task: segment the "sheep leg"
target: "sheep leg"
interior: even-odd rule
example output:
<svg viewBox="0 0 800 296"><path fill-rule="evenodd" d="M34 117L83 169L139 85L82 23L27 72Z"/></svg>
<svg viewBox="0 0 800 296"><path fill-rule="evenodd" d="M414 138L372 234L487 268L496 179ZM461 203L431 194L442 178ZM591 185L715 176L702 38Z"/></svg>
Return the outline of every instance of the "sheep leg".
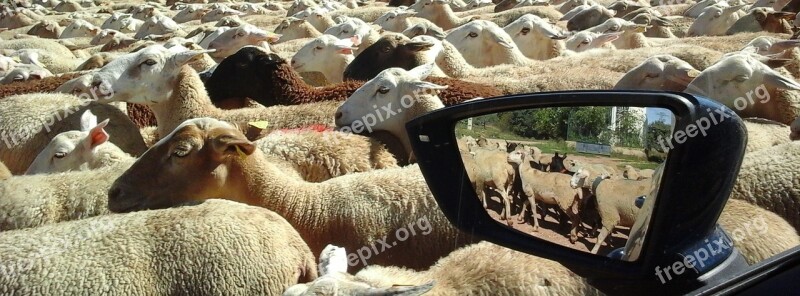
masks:
<svg viewBox="0 0 800 296"><path fill-rule="evenodd" d="M611 231L608 227L603 227L600 231L597 237L597 241L591 252L593 254L597 254L597 253L603 242L609 234Z"/></svg>
<svg viewBox="0 0 800 296"><path fill-rule="evenodd" d="M508 226L512 226L513 224L510 217L511 213L510 207L511 205L511 198L508 191L509 191L507 187L505 190L494 189L500 193L502 200L504 204L504 207L501 214L501 219L505 220Z"/></svg>
<svg viewBox="0 0 800 296"><path fill-rule="evenodd" d="M536 205L536 201L534 195L532 194L528 196L528 202L529 202L532 213L532 218L534 223L532 232L538 232L539 226L537 215Z"/></svg>
<svg viewBox="0 0 800 296"><path fill-rule="evenodd" d="M522 209L517 219L517 222L521 224L525 223L525 220L526 216L525 216L527 208L529 205L530 204L528 200L524 200ZM524 194L520 194L522 198L524 198Z"/></svg>

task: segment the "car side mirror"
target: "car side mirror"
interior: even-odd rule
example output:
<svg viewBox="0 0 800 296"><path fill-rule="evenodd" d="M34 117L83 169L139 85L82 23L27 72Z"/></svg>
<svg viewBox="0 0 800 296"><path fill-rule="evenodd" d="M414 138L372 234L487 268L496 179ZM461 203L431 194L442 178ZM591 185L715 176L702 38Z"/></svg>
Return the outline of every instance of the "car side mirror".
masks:
<svg viewBox="0 0 800 296"><path fill-rule="evenodd" d="M735 248L726 248L704 257L687 259L711 241L731 241L716 223L732 189L745 151L746 131L741 119L730 109L710 99L678 92L593 90L589 91L569 91L516 95L470 101L425 114L407 122L406 127L420 168L443 213L457 227L485 240L519 251L559 262L607 294L686 293L707 285L719 277L747 267ZM580 228L598 231L612 240L592 239L588 232L582 237L577 235ZM592 206L597 217L584 216ZM559 223L558 215L567 216Z"/></svg>

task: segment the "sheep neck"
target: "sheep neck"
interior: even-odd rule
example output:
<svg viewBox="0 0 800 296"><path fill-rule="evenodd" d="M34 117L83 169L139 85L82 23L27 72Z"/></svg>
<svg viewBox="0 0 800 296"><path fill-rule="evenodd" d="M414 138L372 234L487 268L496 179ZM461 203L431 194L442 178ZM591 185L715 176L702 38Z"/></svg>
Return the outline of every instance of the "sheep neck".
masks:
<svg viewBox="0 0 800 296"><path fill-rule="evenodd" d="M476 68L467 62L454 46L446 40L441 40L443 49L437 57L437 65L448 75L455 78L465 78L471 76L476 72Z"/></svg>
<svg viewBox="0 0 800 296"><path fill-rule="evenodd" d="M173 90L171 95L167 100L154 104L150 105L155 115L158 126L158 131L159 137L163 137L167 135L174 129L186 120L198 117L211 117L220 118L224 111L213 105L202 81L196 71L187 65L184 65L173 82Z"/></svg>
<svg viewBox="0 0 800 296"><path fill-rule="evenodd" d="M355 56L351 54L336 54L330 64L327 68L324 74L327 80L332 83L339 83L343 82L343 73L347 66L354 60Z"/></svg>
<svg viewBox="0 0 800 296"><path fill-rule="evenodd" d="M469 22L472 19L468 17L458 17L449 5L442 5L440 11L435 14L435 23L440 26L443 30L447 30L458 27Z"/></svg>
<svg viewBox="0 0 800 296"><path fill-rule="evenodd" d="M310 25L306 26L304 26L304 32L305 37L300 37L303 38L316 38L322 36L323 34L318 30L314 27Z"/></svg>

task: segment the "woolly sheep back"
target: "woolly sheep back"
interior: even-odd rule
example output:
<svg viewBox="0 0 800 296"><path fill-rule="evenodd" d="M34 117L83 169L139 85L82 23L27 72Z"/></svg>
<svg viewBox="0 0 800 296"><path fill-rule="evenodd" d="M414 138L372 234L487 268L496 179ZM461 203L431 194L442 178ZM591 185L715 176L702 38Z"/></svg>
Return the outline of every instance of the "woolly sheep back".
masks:
<svg viewBox="0 0 800 296"><path fill-rule="evenodd" d="M12 272L0 278L0 294L64 294L211 295L278 295L291 285L315 279L317 275L314 256L295 230L281 216L265 209L223 200L209 200L199 205L115 215L110 215L22 230L0 233L0 250L0 267Z"/></svg>
<svg viewBox="0 0 800 296"><path fill-rule="evenodd" d="M770 120L758 118L745 118L743 121L747 130L747 143L745 152L748 153L762 149L790 142L790 127L784 124Z"/></svg>
<svg viewBox="0 0 800 296"><path fill-rule="evenodd" d="M795 228L784 219L776 214L744 201L735 199L729 199L718 221L729 236L738 250L742 253L748 263L752 265L799 245L800 239Z"/></svg>
<svg viewBox="0 0 800 296"><path fill-rule="evenodd" d="M732 191L730 198L744 200L775 213L786 220L796 229L800 229L800 171L797 166L800 161L800 141L791 142L755 151L745 155L735 184Z"/></svg>

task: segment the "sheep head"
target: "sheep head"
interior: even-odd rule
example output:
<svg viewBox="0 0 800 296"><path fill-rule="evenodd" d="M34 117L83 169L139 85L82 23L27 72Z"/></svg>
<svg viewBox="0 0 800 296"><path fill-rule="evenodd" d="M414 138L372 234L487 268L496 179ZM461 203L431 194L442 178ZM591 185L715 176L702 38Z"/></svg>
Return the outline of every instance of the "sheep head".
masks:
<svg viewBox="0 0 800 296"><path fill-rule="evenodd" d="M388 68L397 67L409 70L424 63L424 52L432 48L434 44L428 42L414 41L401 34L391 33L382 37L373 44L362 51L346 68L343 74L345 80L370 80L383 70Z"/></svg>
<svg viewBox="0 0 800 296"><path fill-rule="evenodd" d="M256 146L246 138L239 129L230 123L210 118L196 118L185 121L169 134L156 143L113 183L109 191L108 207L111 212L128 212L146 209L159 209L185 203L223 197L236 201L253 204L253 201L244 200L236 192L247 192L245 182L241 180L243 172L243 162L249 161L256 150Z"/></svg>

